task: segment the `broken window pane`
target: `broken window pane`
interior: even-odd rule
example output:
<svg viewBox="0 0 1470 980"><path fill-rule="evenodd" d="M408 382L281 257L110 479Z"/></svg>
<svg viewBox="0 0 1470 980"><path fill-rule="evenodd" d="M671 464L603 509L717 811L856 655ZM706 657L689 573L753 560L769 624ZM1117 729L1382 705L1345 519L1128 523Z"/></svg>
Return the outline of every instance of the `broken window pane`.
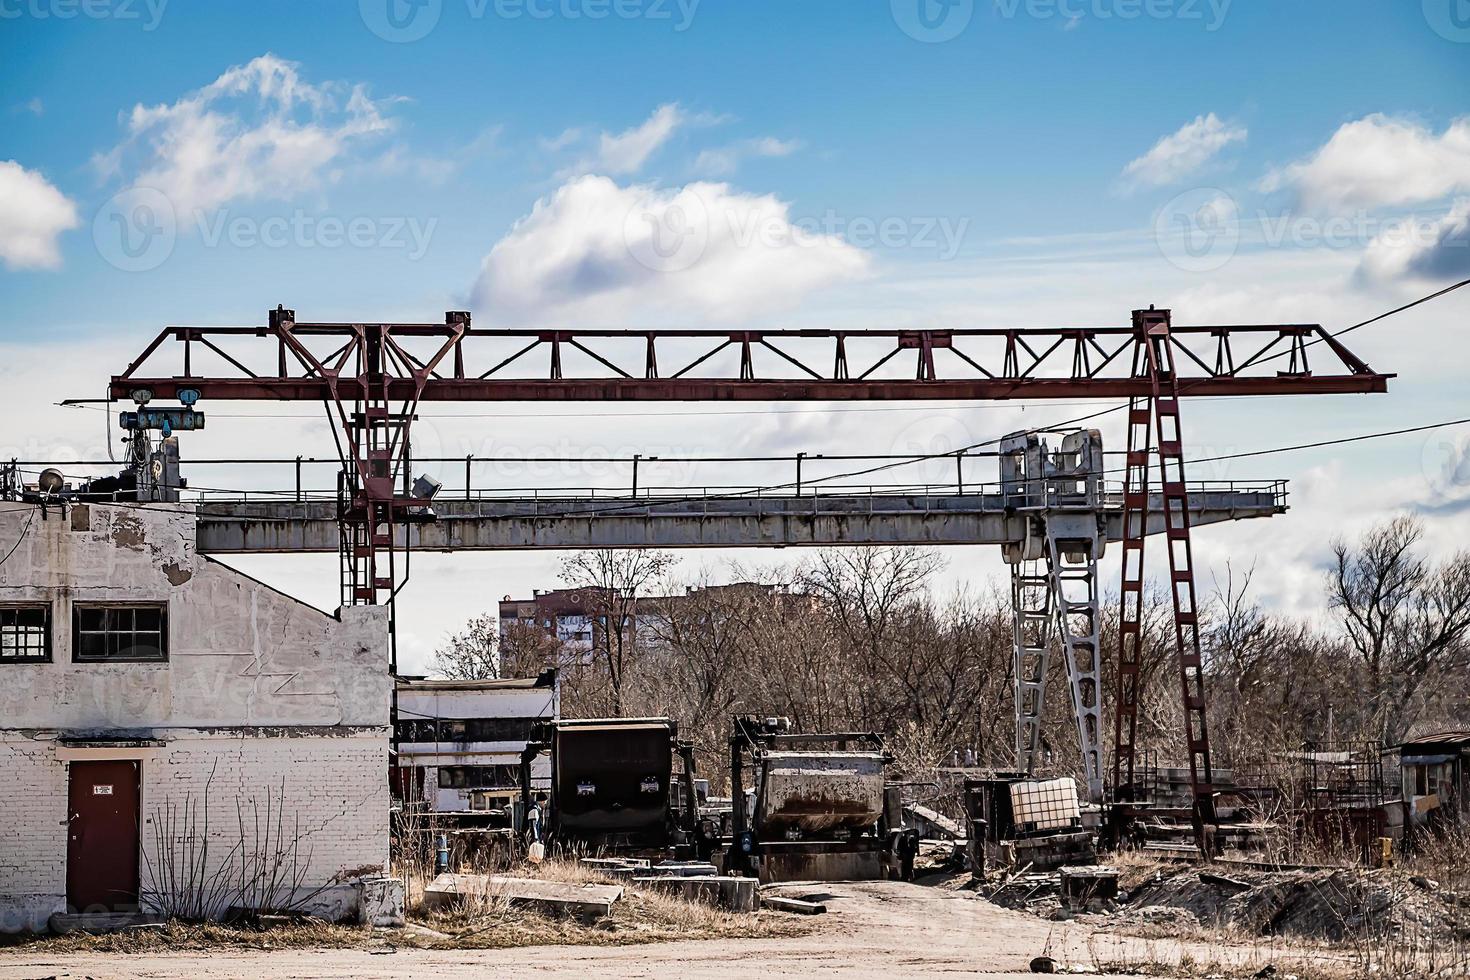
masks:
<svg viewBox="0 0 1470 980"><path fill-rule="evenodd" d="M50 611L48 605L0 607L0 661L45 661L50 659Z"/></svg>

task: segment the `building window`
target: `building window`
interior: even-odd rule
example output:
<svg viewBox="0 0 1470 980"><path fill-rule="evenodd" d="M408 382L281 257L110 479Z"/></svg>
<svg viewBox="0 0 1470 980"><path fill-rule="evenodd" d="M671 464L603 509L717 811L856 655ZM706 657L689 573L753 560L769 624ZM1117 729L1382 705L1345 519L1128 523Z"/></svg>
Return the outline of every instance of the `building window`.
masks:
<svg viewBox="0 0 1470 980"><path fill-rule="evenodd" d="M403 743L425 743L444 742L467 743L490 742L526 742L531 738L535 724L550 720L550 718L508 718L455 720L447 719L400 720L397 724L398 740Z"/></svg>
<svg viewBox="0 0 1470 980"><path fill-rule="evenodd" d="M50 635L50 607L45 605L0 607L0 663L48 662L51 658Z"/></svg>
<svg viewBox="0 0 1470 980"><path fill-rule="evenodd" d="M517 718L474 719L467 722L467 741L472 743L493 742L526 742L531 738L533 726L545 719L523 717Z"/></svg>
<svg viewBox="0 0 1470 980"><path fill-rule="evenodd" d="M490 765L488 766L459 766L439 767L438 772L438 784L441 789L503 789L516 787L519 782L519 768L511 765Z"/></svg>
<svg viewBox="0 0 1470 980"><path fill-rule="evenodd" d="M167 659L167 607L160 605L125 606L121 605L76 605L73 611L73 659L77 662L120 662L163 661Z"/></svg>

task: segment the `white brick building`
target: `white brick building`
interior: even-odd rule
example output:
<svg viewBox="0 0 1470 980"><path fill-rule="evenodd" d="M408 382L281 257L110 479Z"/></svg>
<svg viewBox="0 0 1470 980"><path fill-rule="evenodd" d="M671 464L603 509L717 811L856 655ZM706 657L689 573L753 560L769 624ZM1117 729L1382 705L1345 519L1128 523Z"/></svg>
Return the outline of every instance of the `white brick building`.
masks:
<svg viewBox="0 0 1470 980"><path fill-rule="evenodd" d="M64 510L0 502L0 556L16 547L0 567L0 774L7 791L0 795L0 930L42 929L53 912L141 907L144 911L222 911L225 905L299 905L333 917L353 911L356 879L384 872L388 859L388 716L391 690L383 609L345 608L336 617L307 606L195 551L194 517L188 508L171 505L77 505ZM260 864L281 866L274 878L249 872Z"/></svg>

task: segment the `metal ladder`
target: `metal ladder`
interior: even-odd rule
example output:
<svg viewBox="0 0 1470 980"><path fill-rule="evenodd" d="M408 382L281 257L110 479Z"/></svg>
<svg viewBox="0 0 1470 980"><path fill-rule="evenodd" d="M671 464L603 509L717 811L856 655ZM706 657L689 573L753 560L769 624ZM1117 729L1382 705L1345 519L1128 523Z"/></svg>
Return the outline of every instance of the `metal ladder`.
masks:
<svg viewBox="0 0 1470 980"><path fill-rule="evenodd" d="M1156 439L1163 505L1163 530L1168 554L1176 652L1182 692L1193 800L1193 819L1197 842L1205 855L1211 853L1217 820L1200 639L1179 411L1179 384L1176 370L1169 311L1152 309L1133 311L1135 338L1133 375L1149 379L1151 395L1130 400L1128 421L1129 439L1124 500L1124 549L1114 770L1114 785L1120 799L1131 799L1136 790L1135 758L1141 660L1144 539L1147 532L1149 493L1150 439Z"/></svg>

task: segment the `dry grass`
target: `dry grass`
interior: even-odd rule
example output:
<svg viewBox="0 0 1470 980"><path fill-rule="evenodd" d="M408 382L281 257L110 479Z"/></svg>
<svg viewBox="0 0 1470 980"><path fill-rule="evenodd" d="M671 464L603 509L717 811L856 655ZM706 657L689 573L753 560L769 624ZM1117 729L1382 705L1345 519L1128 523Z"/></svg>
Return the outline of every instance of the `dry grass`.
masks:
<svg viewBox="0 0 1470 980"><path fill-rule="evenodd" d="M1213 980L1243 980L1262 977L1293 977L1297 980L1352 980L1368 974L1353 973L1349 964L1309 960L1292 951L1271 949L1249 949L1204 953L1186 949L1173 954L1163 945L1156 948L1120 947L1115 950L1100 946L1090 950L1092 971L1111 975L1182 978L1209 978ZM1373 974L1374 980L1383 980L1384 974Z"/></svg>
<svg viewBox="0 0 1470 980"><path fill-rule="evenodd" d="M437 915L421 920L421 924L444 935L436 936L421 933L405 935L403 944L424 948L449 949L492 949L544 945L612 946L645 944L678 940L779 938L804 935L812 928L810 922L775 913L734 914L664 894L630 893L614 907L611 915L591 923L519 909L483 908L461 913Z"/></svg>
<svg viewBox="0 0 1470 980"><path fill-rule="evenodd" d="M1315 956L1288 949L1255 948L1242 951L1201 952L1186 950L1174 956L1136 951L1093 953L1090 970L1110 975L1228 980L1269 977L1299 980L1385 980L1389 978L1446 978L1466 976L1464 962L1444 962L1429 960L1410 962L1394 958L1369 962L1353 957Z"/></svg>
<svg viewBox="0 0 1470 980"><path fill-rule="evenodd" d="M1426 835L1419 840L1412 855L1401 866L1409 873L1436 880L1444 890L1470 896L1470 829L1456 828L1439 835Z"/></svg>
<svg viewBox="0 0 1470 980"><path fill-rule="evenodd" d="M363 927L332 924L316 920L264 929L257 929L213 923L185 923L173 919L161 928L136 929L101 935L78 933L61 936L0 936L0 946L29 948L50 953L112 953L133 954L234 949L259 950L313 948L347 948L370 945L375 939L374 931Z"/></svg>
<svg viewBox="0 0 1470 980"><path fill-rule="evenodd" d="M407 944L429 948L498 948L558 944L600 946L642 944L677 940L774 938L804 935L814 928L809 920L799 920L776 912L732 913L663 892L639 892L574 859L552 859L537 865L522 863L506 868L503 874L576 884L622 884L626 887L624 898L613 905L611 915L591 923L521 907L510 908L501 900L490 898L470 899L463 908L450 913L419 912L412 920L443 936L418 933L407 937Z"/></svg>
<svg viewBox="0 0 1470 980"><path fill-rule="evenodd" d="M1131 893L1141 885L1160 874L1168 874L1178 870L1178 863L1161 860L1138 850L1124 850L1106 856L1104 863L1119 870L1119 886L1121 890Z"/></svg>
<svg viewBox="0 0 1470 980"><path fill-rule="evenodd" d="M208 923L196 924L171 921L165 927L99 935L0 937L0 946L23 946L51 953L146 953L241 949L251 950L360 948L379 949L386 947L459 950L515 948L548 945L607 946L647 944L679 940L784 938L808 934L816 925L810 920L772 912L733 913L662 892L645 893L629 889L607 917L589 922L518 906L513 908L497 898L472 900L453 912L429 912L416 903L411 906L407 928L398 931L309 921L263 929ZM539 865L524 864L506 869L506 873L568 883L607 883L609 879L571 860L552 860Z"/></svg>
<svg viewBox="0 0 1470 980"><path fill-rule="evenodd" d="M1130 936L1094 936L1093 967L1113 973L1150 976L1211 977L1297 976L1300 980L1353 980L1390 977L1456 977L1470 975L1470 934L1462 914L1455 914L1452 907L1465 904L1457 894L1470 874L1470 847L1462 835L1424 844L1413 858L1393 870L1350 870L1342 883L1323 884L1341 892L1323 896L1323 915L1337 914L1341 937L1335 941L1305 936L1263 937L1258 929L1242 928L1242 923L1181 924L1155 927L1131 923L1121 926ZM1131 894L1160 876L1166 879L1196 870L1126 852L1109 861L1120 869L1120 886ZM1251 879L1260 875L1241 872L1239 876ZM1217 869L1230 876L1229 865Z"/></svg>

